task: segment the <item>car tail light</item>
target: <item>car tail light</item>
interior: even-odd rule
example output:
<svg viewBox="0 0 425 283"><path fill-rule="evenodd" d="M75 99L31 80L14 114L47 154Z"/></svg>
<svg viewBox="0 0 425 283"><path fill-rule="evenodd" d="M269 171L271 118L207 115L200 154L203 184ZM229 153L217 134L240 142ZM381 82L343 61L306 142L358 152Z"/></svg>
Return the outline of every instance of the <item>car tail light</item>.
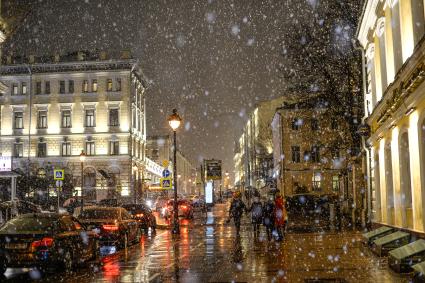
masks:
<svg viewBox="0 0 425 283"><path fill-rule="evenodd" d="M183 207L181 208L186 210L188 207L185 205L180 206Z"/></svg>
<svg viewBox="0 0 425 283"><path fill-rule="evenodd" d="M138 213L140 214L137 214L134 216L139 217L143 217L145 215L142 213Z"/></svg>
<svg viewBox="0 0 425 283"><path fill-rule="evenodd" d="M54 242L54 239L49 237L46 237L41 240L36 241L32 242L31 247L34 248L45 247L49 247L53 246Z"/></svg>
<svg viewBox="0 0 425 283"><path fill-rule="evenodd" d="M113 224L112 225L108 224L104 224L103 226L102 224L102 229L108 231L116 231L120 228L117 225Z"/></svg>

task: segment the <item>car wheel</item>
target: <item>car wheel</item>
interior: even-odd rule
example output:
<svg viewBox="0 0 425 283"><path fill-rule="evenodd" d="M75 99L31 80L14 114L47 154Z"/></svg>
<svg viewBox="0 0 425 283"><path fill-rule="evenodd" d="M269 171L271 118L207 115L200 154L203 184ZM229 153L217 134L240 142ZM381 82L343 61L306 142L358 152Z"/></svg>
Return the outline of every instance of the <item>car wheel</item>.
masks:
<svg viewBox="0 0 425 283"><path fill-rule="evenodd" d="M71 252L69 250L65 250L64 254L63 252L62 263L62 267L65 272L71 272L73 267L73 260Z"/></svg>
<svg viewBox="0 0 425 283"><path fill-rule="evenodd" d="M7 260L3 257L1 258L0 259L0 279L6 271L7 269Z"/></svg>

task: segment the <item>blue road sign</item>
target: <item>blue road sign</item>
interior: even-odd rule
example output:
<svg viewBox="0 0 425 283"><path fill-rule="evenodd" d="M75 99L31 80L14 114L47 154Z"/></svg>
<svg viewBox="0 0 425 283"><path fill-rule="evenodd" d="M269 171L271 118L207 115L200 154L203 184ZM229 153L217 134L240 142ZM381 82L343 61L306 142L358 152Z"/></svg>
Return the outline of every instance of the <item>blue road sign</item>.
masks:
<svg viewBox="0 0 425 283"><path fill-rule="evenodd" d="M162 177L165 178L169 177L171 174L171 172L167 169L166 169L162 171Z"/></svg>

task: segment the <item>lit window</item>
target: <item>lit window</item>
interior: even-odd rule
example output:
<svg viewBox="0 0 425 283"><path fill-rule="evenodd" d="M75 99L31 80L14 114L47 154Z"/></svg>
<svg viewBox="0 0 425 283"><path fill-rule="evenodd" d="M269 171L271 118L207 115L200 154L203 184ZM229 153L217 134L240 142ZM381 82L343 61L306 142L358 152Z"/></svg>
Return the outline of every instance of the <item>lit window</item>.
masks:
<svg viewBox="0 0 425 283"><path fill-rule="evenodd" d="M292 151L292 162L297 163L301 162L300 161L300 147L298 146L293 146L291 147Z"/></svg>
<svg viewBox="0 0 425 283"><path fill-rule="evenodd" d="M43 111L45 110L41 111L38 111L38 117L37 126L39 129L43 129L47 128L47 111Z"/></svg>
<svg viewBox="0 0 425 283"><path fill-rule="evenodd" d="M39 144L38 142L37 149L37 156L40 157L46 157L47 153L47 144L44 142L40 142Z"/></svg>
<svg viewBox="0 0 425 283"><path fill-rule="evenodd" d="M119 142L117 141L110 141L110 155L118 155L119 153Z"/></svg>
<svg viewBox="0 0 425 283"><path fill-rule="evenodd" d="M321 189L321 186L322 176L320 172L314 172L312 180L313 184L313 190L318 191L322 190Z"/></svg>
<svg viewBox="0 0 425 283"><path fill-rule="evenodd" d="M45 94L50 94L50 81L46 81L45 84Z"/></svg>
<svg viewBox="0 0 425 283"><path fill-rule="evenodd" d="M18 85L17 84L13 84L12 87L12 95L18 95Z"/></svg>
<svg viewBox="0 0 425 283"><path fill-rule="evenodd" d="M332 188L334 192L339 192L340 190L340 182L339 178L340 179L338 175L336 175L332 177Z"/></svg>
<svg viewBox="0 0 425 283"><path fill-rule="evenodd" d="M70 128L72 127L71 120L71 111L69 110L66 110L62 111L62 120L61 127L64 128Z"/></svg>
<svg viewBox="0 0 425 283"><path fill-rule="evenodd" d="M17 158L22 158L23 156L23 144L21 143L15 143L14 146L14 157Z"/></svg>
<svg viewBox="0 0 425 283"><path fill-rule="evenodd" d="M21 93L22 95L26 95L27 93L27 84L23 82L21 85L21 91L22 89Z"/></svg>
<svg viewBox="0 0 425 283"><path fill-rule="evenodd" d="M97 92L98 90L98 85L97 80L93 80L92 83L92 92Z"/></svg>
<svg viewBox="0 0 425 283"><path fill-rule="evenodd" d="M85 127L94 127L95 125L95 111L94 109L90 109L85 111Z"/></svg>
<svg viewBox="0 0 425 283"><path fill-rule="evenodd" d="M121 91L121 80L122 79L118 78L116 80L116 91Z"/></svg>
<svg viewBox="0 0 425 283"><path fill-rule="evenodd" d="M86 80L84 80L82 86L82 92L88 92L88 81Z"/></svg>
<svg viewBox="0 0 425 283"><path fill-rule="evenodd" d="M14 128L17 129L23 129L23 112L15 112L14 115Z"/></svg>
<svg viewBox="0 0 425 283"><path fill-rule="evenodd" d="M95 155L95 142L91 141L87 141L86 144L86 149L85 151L87 155Z"/></svg>
<svg viewBox="0 0 425 283"><path fill-rule="evenodd" d="M114 126L119 126L119 110L117 109L110 109L109 112L109 125L113 127Z"/></svg>
<svg viewBox="0 0 425 283"><path fill-rule="evenodd" d="M62 156L71 156L71 143L69 142L63 142L62 145L62 150L61 152Z"/></svg>
<svg viewBox="0 0 425 283"><path fill-rule="evenodd" d="M60 94L64 94L65 92L65 81L61 80L59 83L59 92Z"/></svg>
<svg viewBox="0 0 425 283"><path fill-rule="evenodd" d="M107 91L112 91L113 86L112 83L112 79L107 79Z"/></svg>
<svg viewBox="0 0 425 283"><path fill-rule="evenodd" d="M69 80L68 85L68 92L70 93L74 93L74 82L73 80Z"/></svg>

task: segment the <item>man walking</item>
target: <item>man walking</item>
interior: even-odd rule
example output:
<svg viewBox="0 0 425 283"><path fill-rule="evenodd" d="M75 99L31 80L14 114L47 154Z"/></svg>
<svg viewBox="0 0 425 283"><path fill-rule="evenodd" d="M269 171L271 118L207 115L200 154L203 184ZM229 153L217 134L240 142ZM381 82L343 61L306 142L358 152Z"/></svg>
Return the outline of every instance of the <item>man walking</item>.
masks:
<svg viewBox="0 0 425 283"><path fill-rule="evenodd" d="M243 214L244 211L246 211L246 207L244 203L241 199L241 193L239 192L235 192L230 206L229 215L229 221L231 217L232 218L233 218L236 229L236 233L238 237L240 233L241 218Z"/></svg>

